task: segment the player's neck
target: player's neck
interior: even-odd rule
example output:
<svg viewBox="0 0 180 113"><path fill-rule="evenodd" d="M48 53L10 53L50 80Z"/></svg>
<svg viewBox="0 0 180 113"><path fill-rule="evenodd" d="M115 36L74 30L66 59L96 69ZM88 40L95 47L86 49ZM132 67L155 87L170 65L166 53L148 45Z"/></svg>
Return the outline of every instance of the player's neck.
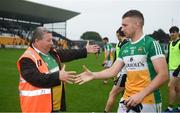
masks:
<svg viewBox="0 0 180 113"><path fill-rule="evenodd" d="M143 36L143 32L141 31L139 32L137 32L133 35L135 36L132 36L131 40L133 41L131 42L136 42L138 40Z"/></svg>

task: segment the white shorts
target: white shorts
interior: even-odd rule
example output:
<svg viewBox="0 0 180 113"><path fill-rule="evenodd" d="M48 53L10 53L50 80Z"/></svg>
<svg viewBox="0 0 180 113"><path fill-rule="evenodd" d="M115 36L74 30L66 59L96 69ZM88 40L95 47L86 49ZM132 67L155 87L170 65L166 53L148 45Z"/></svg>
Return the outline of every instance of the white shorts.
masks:
<svg viewBox="0 0 180 113"><path fill-rule="evenodd" d="M174 77L173 74L174 70L170 70L169 73L170 80L172 77ZM180 77L180 73L179 73L177 77Z"/></svg>
<svg viewBox="0 0 180 113"><path fill-rule="evenodd" d="M109 60L107 60L106 62L105 60L104 68L108 68L112 66L113 61Z"/></svg>
<svg viewBox="0 0 180 113"><path fill-rule="evenodd" d="M142 104L143 107L140 113L161 113L161 108L162 110L161 106L162 108L162 103L157 103L159 104ZM127 107L122 103L120 103L123 99L121 97L121 101L119 102L119 106L117 112L118 113L126 113L128 112L127 111ZM127 113L132 113L137 113L135 111L131 110Z"/></svg>

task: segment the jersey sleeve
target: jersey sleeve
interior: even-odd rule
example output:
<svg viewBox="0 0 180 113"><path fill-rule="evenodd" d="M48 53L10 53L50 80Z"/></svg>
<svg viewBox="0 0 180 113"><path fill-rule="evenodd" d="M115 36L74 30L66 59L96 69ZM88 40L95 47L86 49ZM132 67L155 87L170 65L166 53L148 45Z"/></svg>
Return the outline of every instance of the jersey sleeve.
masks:
<svg viewBox="0 0 180 113"><path fill-rule="evenodd" d="M145 45L149 47L148 51L149 49L148 53L148 57L149 56L151 60L153 60L160 57L165 57L163 53L162 49L158 41L153 40L150 42L152 43Z"/></svg>

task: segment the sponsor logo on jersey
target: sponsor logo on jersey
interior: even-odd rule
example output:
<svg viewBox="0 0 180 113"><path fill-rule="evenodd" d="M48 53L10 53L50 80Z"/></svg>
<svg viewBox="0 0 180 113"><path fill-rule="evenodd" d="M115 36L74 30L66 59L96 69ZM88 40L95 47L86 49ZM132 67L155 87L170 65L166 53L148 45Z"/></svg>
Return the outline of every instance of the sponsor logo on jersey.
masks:
<svg viewBox="0 0 180 113"><path fill-rule="evenodd" d="M141 62L129 62L126 66L126 68L131 68L144 67L145 66L144 62L140 61Z"/></svg>
<svg viewBox="0 0 180 113"><path fill-rule="evenodd" d="M124 58L125 62L126 69L129 70L139 70L137 69L142 70L147 69L147 65L146 56L144 55L136 55L134 56L128 56Z"/></svg>

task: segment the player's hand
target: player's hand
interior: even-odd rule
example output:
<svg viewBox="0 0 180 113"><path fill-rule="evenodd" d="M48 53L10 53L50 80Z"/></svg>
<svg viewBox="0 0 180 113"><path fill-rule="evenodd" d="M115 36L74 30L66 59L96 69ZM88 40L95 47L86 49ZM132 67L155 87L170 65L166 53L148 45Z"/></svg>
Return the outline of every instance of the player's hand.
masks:
<svg viewBox="0 0 180 113"><path fill-rule="evenodd" d="M86 46L87 53L97 53L99 51L100 47L96 44L90 45L88 40Z"/></svg>
<svg viewBox="0 0 180 113"><path fill-rule="evenodd" d="M74 71L65 71L65 65L63 65L63 66L59 73L60 73L59 78L61 81L68 83L73 84L75 80L75 76L76 72Z"/></svg>
<svg viewBox="0 0 180 113"><path fill-rule="evenodd" d="M93 80L94 76L92 72L84 65L83 64L83 68L86 70L84 72L76 76L75 83L80 85L85 83L86 82Z"/></svg>
<svg viewBox="0 0 180 113"><path fill-rule="evenodd" d="M126 106L125 102L124 104L125 100L124 100L119 103L123 103L127 108L126 112L128 113L131 109L132 110L138 113L140 113L142 111L143 107L141 103L136 105L137 106L128 106L130 107Z"/></svg>
<svg viewBox="0 0 180 113"><path fill-rule="evenodd" d="M142 92L138 92L140 93L137 93L131 96L127 99L124 101L124 104L128 107L132 107L133 106L134 107L142 102L145 96Z"/></svg>

